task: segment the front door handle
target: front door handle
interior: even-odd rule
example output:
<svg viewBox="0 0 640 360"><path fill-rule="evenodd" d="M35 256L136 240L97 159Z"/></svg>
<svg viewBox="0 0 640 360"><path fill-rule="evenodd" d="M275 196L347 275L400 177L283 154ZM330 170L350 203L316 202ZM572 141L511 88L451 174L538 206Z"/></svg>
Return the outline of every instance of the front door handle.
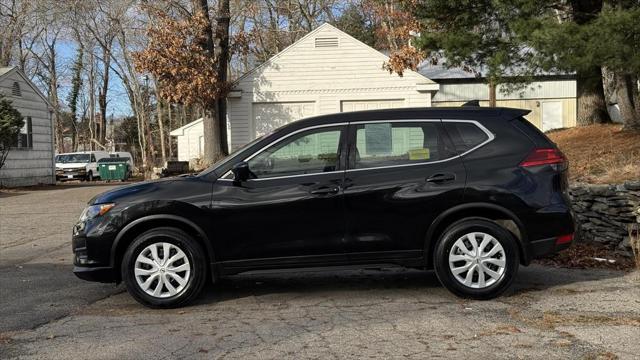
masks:
<svg viewBox="0 0 640 360"><path fill-rule="evenodd" d="M324 186L310 191L310 194L315 195L330 195L337 194L340 190L341 189L337 186Z"/></svg>
<svg viewBox="0 0 640 360"><path fill-rule="evenodd" d="M436 174L426 179L427 182L438 183L446 182L455 180L455 174L449 173L439 173L441 174Z"/></svg>

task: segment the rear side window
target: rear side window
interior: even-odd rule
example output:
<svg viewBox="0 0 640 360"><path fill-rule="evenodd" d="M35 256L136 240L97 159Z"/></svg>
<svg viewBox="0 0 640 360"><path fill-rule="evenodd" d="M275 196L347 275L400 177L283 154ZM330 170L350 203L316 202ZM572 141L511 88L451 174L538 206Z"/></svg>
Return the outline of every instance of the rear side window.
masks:
<svg viewBox="0 0 640 360"><path fill-rule="evenodd" d="M444 121L444 126L451 139L458 154L461 154L470 150L487 141L489 137L486 132L479 128L474 122L464 122Z"/></svg>
<svg viewBox="0 0 640 360"><path fill-rule="evenodd" d="M547 136L534 125L527 120L523 117L520 117L513 120L512 123L514 126L522 132L534 142L536 146L544 147L549 146L553 146L554 144Z"/></svg>
<svg viewBox="0 0 640 360"><path fill-rule="evenodd" d="M424 122L393 123L389 122L385 123L380 122L356 125L356 148L351 153L351 163L355 165L355 169L389 166L420 163L426 163L445 159L454 156L443 140L442 131L438 122Z"/></svg>

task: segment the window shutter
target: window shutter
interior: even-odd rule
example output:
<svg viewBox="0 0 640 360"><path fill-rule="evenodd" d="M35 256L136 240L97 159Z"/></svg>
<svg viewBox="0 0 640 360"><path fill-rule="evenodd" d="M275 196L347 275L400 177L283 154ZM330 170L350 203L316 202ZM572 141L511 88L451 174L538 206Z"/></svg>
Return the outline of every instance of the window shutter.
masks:
<svg viewBox="0 0 640 360"><path fill-rule="evenodd" d="M31 117L27 117L26 121L27 123L27 147L29 148L33 148L33 136L32 123L32 119Z"/></svg>

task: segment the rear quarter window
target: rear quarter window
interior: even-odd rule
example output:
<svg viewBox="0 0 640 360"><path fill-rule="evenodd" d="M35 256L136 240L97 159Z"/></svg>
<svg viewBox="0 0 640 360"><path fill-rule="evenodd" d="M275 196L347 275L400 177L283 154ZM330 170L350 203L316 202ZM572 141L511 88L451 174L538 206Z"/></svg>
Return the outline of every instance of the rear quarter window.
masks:
<svg viewBox="0 0 640 360"><path fill-rule="evenodd" d="M523 133L530 139L534 142L536 146L542 147L555 146L555 144L540 130L536 126L529 122L525 117L519 117L511 121L514 127L515 127Z"/></svg>
<svg viewBox="0 0 640 360"><path fill-rule="evenodd" d="M445 121L443 124L453 143L456 151L461 154L470 150L485 142L489 139L489 135L474 123L470 122L461 122Z"/></svg>

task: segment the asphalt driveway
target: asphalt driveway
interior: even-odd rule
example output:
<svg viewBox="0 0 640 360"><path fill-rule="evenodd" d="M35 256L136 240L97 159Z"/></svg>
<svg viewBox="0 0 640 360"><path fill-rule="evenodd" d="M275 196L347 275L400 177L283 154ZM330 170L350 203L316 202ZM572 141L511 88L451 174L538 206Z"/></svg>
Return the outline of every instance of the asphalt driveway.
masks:
<svg viewBox="0 0 640 360"><path fill-rule="evenodd" d="M118 286L83 282L71 274L70 228L88 199L110 187L65 185L50 189L0 194L0 358L91 358L95 359L220 358L466 358L636 358L640 351L640 274L601 270L574 270L535 266L521 268L514 291L499 299L482 302L461 300L451 295L439 285L433 273L399 268L236 276L210 287L197 303L186 308L171 310L151 310L138 305Z"/></svg>

